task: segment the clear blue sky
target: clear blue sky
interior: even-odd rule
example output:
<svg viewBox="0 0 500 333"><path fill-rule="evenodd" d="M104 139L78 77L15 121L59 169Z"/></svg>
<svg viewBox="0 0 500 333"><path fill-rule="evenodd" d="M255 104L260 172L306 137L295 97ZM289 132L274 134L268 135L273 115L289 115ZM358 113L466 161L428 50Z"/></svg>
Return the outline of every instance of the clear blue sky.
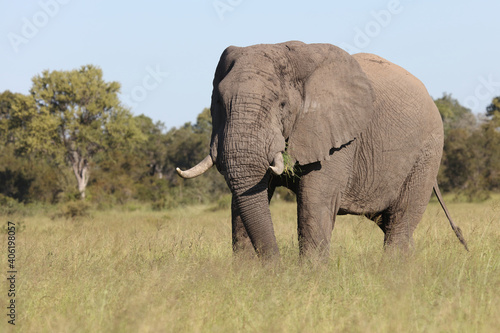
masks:
<svg viewBox="0 0 500 333"><path fill-rule="evenodd" d="M122 88L122 102L129 106L135 115L143 114L165 123L167 127L179 126L188 121L194 122L198 113L210 104L213 74L221 53L228 45L245 46L260 43L272 43L294 40L309 42L325 42L341 46L353 53L360 51L378 54L405 68L423 81L432 96L437 99L446 91L477 113L482 113L493 97L500 95L499 24L500 2L483 0L469 1L417 1L413 0L341 1L294 0L284 1L244 0L153 1L42 0L38 1L1 1L0 9L0 91L8 90L27 94L31 86L31 78L43 70L71 70L86 64L95 64L103 69L105 80L121 82Z"/></svg>

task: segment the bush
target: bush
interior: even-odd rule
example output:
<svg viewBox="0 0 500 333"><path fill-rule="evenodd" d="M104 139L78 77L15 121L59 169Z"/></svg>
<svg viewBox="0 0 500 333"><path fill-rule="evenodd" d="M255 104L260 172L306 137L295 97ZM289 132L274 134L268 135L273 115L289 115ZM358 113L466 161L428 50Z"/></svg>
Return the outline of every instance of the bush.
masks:
<svg viewBox="0 0 500 333"><path fill-rule="evenodd" d="M483 188L472 187L472 188L467 189L460 191L457 192L454 199L455 202L467 202L471 203L473 202L478 203L483 202L491 198L491 193L487 190Z"/></svg>
<svg viewBox="0 0 500 333"><path fill-rule="evenodd" d="M78 201L72 201L65 203L67 204L62 205L60 211L53 216L53 218L64 218L73 220L80 217L90 217L90 210L91 206L88 202L81 200Z"/></svg>
<svg viewBox="0 0 500 333"><path fill-rule="evenodd" d="M232 196L230 193L229 195L225 195L220 197L217 201L210 209L212 212L224 210L230 210L231 208Z"/></svg>
<svg viewBox="0 0 500 333"><path fill-rule="evenodd" d="M285 187L280 187L276 188L273 198L280 200L282 200L288 202L296 202L296 198L295 193L292 192L292 191Z"/></svg>
<svg viewBox="0 0 500 333"><path fill-rule="evenodd" d="M23 210L24 206L22 203L20 203L15 199L7 196L0 193L0 214L5 215L11 215L18 212Z"/></svg>

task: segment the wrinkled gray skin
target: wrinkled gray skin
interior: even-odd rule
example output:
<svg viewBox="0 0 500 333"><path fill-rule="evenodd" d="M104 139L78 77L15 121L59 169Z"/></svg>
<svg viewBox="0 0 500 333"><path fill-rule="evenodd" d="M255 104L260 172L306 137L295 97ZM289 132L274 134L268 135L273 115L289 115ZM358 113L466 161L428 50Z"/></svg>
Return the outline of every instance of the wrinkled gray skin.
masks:
<svg viewBox="0 0 500 333"><path fill-rule="evenodd" d="M222 54L215 74L211 107L213 127L209 164L213 161L225 179L232 193L232 215L233 249L238 253L256 252L261 258L277 257L279 253L268 204L277 186L286 186L297 194L298 226L300 254L327 256L336 215L345 214L363 214L376 222L385 234L384 245L407 249L412 245L412 235L424 212L435 183L443 148L443 126L438 110L423 84L404 69L372 54L357 54L353 56L332 45L289 42L280 44L243 47L228 47ZM269 167L280 162L274 160L286 149L295 162L300 176L293 179L284 175L276 176Z"/></svg>

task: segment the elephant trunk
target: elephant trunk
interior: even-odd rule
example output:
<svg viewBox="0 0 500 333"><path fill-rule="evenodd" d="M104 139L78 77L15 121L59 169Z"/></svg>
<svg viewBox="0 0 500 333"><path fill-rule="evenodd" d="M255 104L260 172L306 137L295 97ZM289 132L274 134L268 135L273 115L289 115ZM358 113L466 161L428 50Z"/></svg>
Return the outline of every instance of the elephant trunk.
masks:
<svg viewBox="0 0 500 333"><path fill-rule="evenodd" d="M222 140L219 140L220 148L218 166L233 194L233 197L246 230L258 255L263 258L277 257L279 252L275 236L269 208L268 193L268 186L272 172L278 174L283 173L283 161L280 149L276 149L272 144L276 135L269 127L270 119L268 118L270 114L265 102L255 98L251 100L243 99L240 95L240 99L232 102L228 113L230 117L227 122ZM278 155L275 150L280 150Z"/></svg>
<svg viewBox="0 0 500 333"><path fill-rule="evenodd" d="M260 160L256 154L238 152L232 154L227 163L226 180L233 194L233 198L248 235L259 257L267 259L279 256L279 253L275 236L269 208L268 195L268 186L271 174L268 170L268 166L263 158Z"/></svg>
<svg viewBox="0 0 500 333"><path fill-rule="evenodd" d="M264 259L271 259L279 257L279 251L274 232L268 201L267 184L260 184L242 194L235 194L234 198L244 226L258 256Z"/></svg>

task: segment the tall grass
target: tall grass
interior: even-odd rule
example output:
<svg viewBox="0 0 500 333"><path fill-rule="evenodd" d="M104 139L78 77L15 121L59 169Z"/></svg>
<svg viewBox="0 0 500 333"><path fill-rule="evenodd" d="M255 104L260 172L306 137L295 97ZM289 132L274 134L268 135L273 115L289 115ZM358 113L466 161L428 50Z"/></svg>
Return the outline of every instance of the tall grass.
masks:
<svg viewBox="0 0 500 333"><path fill-rule="evenodd" d="M382 250L383 234L375 224L361 217L349 216L338 218L332 238L331 256L328 263L300 262L297 248L295 204L279 202L272 205L273 219L282 257L280 266L263 265L255 260L233 259L231 249L230 211L199 206L162 212L152 212L147 210L91 212L88 216L71 219L58 216L0 216L0 221L15 220L25 226L17 236L18 259L17 304L18 317L16 331L23 332L358 332L497 332L500 325L500 200L492 200L482 204L448 204L449 208L469 243L470 253L465 251L452 232L439 206L432 202L415 233L415 253L409 258L388 257ZM14 331L2 315L0 331ZM6 258L6 234L1 236L1 247ZM5 284L1 284L2 309L6 298Z"/></svg>

